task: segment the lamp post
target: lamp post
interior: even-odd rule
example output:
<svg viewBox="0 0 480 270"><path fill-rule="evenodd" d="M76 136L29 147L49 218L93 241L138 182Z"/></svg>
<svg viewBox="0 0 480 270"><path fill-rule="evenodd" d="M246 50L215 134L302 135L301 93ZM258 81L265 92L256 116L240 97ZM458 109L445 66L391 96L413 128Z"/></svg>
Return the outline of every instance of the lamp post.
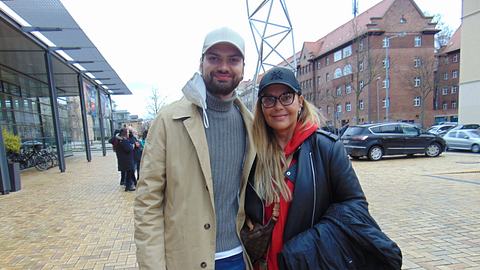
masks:
<svg viewBox="0 0 480 270"><path fill-rule="evenodd" d="M390 84L389 77L389 69L390 65L389 58L389 54L390 40L397 37L403 37L407 34L405 32L401 32L392 36L386 36L385 39L385 53L386 57L385 58L385 67L386 71L385 80L386 95L385 100L385 105L386 109L385 114L386 121L389 121L389 106L390 108L389 93Z"/></svg>
<svg viewBox="0 0 480 270"><path fill-rule="evenodd" d="M377 123L380 122L380 108L379 101L380 103L379 96L379 83L380 77L377 77L376 82L376 95L377 103L376 101L377 109Z"/></svg>

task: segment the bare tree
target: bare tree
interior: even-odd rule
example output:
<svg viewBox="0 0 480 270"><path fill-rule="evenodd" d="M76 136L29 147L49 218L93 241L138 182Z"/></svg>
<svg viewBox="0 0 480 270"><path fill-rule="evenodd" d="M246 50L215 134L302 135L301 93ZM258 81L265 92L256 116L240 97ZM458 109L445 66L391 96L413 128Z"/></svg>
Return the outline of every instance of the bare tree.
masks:
<svg viewBox="0 0 480 270"><path fill-rule="evenodd" d="M416 96L420 98L418 101L421 109L420 116L420 121L421 127L424 127L425 113L427 103L427 99L430 95L435 89L435 62L434 58L417 57L415 66L411 68L411 72L413 80L410 80L411 89L415 92Z"/></svg>
<svg viewBox="0 0 480 270"><path fill-rule="evenodd" d="M162 96L159 92L158 88L152 88L151 93L152 94L148 97L147 104L147 110L149 117L154 118L155 118L158 113L163 105L165 105L166 101L166 96Z"/></svg>
<svg viewBox="0 0 480 270"><path fill-rule="evenodd" d="M333 116L331 119L333 119L333 127L336 131L337 129L337 125L340 120L339 113L337 110L337 105L339 105L345 98L345 96L341 94L337 94L337 93L336 89L330 90L328 89L319 96L319 100L320 100L328 107L332 108L333 112ZM330 119L328 108L325 116Z"/></svg>
<svg viewBox="0 0 480 270"><path fill-rule="evenodd" d="M355 123L360 124L360 108L359 103L362 92L380 75L382 68L382 62L383 58L379 55L374 55L370 49L370 44L365 44L369 40L363 36L359 36L355 17L353 21L354 38L352 43L355 48L354 68L352 70L352 90L355 94Z"/></svg>
<svg viewBox="0 0 480 270"><path fill-rule="evenodd" d="M432 22L436 23L436 29L440 30L435 36L435 49L439 49L442 47L447 45L453 34L453 30L444 22L441 14L434 14L433 17Z"/></svg>

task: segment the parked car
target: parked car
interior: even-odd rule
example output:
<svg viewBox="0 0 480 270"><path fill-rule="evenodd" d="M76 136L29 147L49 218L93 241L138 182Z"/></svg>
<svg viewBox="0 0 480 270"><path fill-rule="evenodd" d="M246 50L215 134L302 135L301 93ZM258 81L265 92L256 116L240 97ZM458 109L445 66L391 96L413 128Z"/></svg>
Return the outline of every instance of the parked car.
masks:
<svg viewBox="0 0 480 270"><path fill-rule="evenodd" d="M453 129L457 130L462 129L480 129L480 124L462 124L455 126Z"/></svg>
<svg viewBox="0 0 480 270"><path fill-rule="evenodd" d="M341 139L349 156L355 159L365 156L374 161L379 160L386 155L399 155L404 154L408 155L419 154L424 154L429 157L436 157L442 153L445 149L445 141L439 136L423 131L412 124L404 123L380 123L378 124L369 124L352 126L348 127Z"/></svg>
<svg viewBox="0 0 480 270"><path fill-rule="evenodd" d="M440 125L435 125L431 127L426 131L428 132L437 135L442 136L448 132L448 131L456 126L456 124L442 124Z"/></svg>
<svg viewBox="0 0 480 270"><path fill-rule="evenodd" d="M444 137L448 149L452 149L469 150L475 153L480 152L480 131L476 129L461 129L457 130L453 129L447 133Z"/></svg>

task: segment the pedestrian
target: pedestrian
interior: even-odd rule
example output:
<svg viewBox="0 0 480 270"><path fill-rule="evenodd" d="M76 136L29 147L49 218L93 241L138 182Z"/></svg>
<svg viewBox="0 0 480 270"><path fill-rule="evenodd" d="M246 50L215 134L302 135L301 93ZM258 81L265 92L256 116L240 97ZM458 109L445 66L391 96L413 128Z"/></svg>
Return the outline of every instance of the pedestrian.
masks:
<svg viewBox="0 0 480 270"><path fill-rule="evenodd" d="M118 169L125 177L125 191L135 191L134 174L134 142L129 136L129 132L130 132L128 128L121 128L120 134L116 148L116 152L118 156Z"/></svg>
<svg viewBox="0 0 480 270"><path fill-rule="evenodd" d="M342 144L334 134L318 129L321 122L314 106L303 98L299 83L290 69L275 66L262 77L259 86L258 99L255 109L253 128L253 138L257 153L256 162L247 186L245 207L247 216L247 221L241 233L247 252L256 269L262 269L266 267L270 270L285 269L401 269L401 252L397 245L382 233L380 229L368 212L367 201Z"/></svg>
<svg viewBox="0 0 480 270"><path fill-rule="evenodd" d="M238 235L244 222L244 194L248 177L255 155L251 140L252 115L237 97L234 90L242 79L244 71L244 39L230 28L220 28L209 33L205 38L200 61L200 73L195 73L182 89L184 96L178 101L163 107L149 129L149 133L144 147L141 168L142 173L137 188L137 196L134 204L135 220L135 238L137 249L137 259L140 269L166 269L173 270L196 269L246 269L246 258Z"/></svg>
<svg viewBox="0 0 480 270"><path fill-rule="evenodd" d="M119 163L117 149L118 142L121 140L120 135L120 129L116 129L111 137L108 142L111 144L112 144L112 149L115 153L117 160L117 169ZM125 185L125 183L126 175L124 171L120 171L121 175L120 180L120 185Z"/></svg>
<svg viewBox="0 0 480 270"><path fill-rule="evenodd" d="M143 147L144 143L140 142L144 139L138 138L138 133L136 130L132 130L132 133L131 138L134 142L134 157L136 176L134 179L135 185L136 185L139 178L140 172L140 164L143 151Z"/></svg>

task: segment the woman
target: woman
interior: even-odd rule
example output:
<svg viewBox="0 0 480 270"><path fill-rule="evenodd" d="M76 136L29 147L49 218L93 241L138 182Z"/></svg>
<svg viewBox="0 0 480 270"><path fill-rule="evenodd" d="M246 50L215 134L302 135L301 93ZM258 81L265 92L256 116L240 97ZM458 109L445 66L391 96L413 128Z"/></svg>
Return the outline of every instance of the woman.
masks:
<svg viewBox="0 0 480 270"><path fill-rule="evenodd" d="M248 254L262 246L258 243L245 241L247 232L256 232L255 236L272 231L268 249L262 259L250 258L257 269L266 267L272 269L401 269L401 252L397 245L382 233L380 229L368 212L368 205L356 175L346 154L342 143L329 133L319 130L320 120L314 106L303 98L299 84L291 70L277 67L272 69L265 74L260 83L254 119L253 133L257 154L256 167L250 178L246 193L246 212L249 219L243 229L242 238ZM267 228L273 224L273 230L257 228Z"/></svg>

